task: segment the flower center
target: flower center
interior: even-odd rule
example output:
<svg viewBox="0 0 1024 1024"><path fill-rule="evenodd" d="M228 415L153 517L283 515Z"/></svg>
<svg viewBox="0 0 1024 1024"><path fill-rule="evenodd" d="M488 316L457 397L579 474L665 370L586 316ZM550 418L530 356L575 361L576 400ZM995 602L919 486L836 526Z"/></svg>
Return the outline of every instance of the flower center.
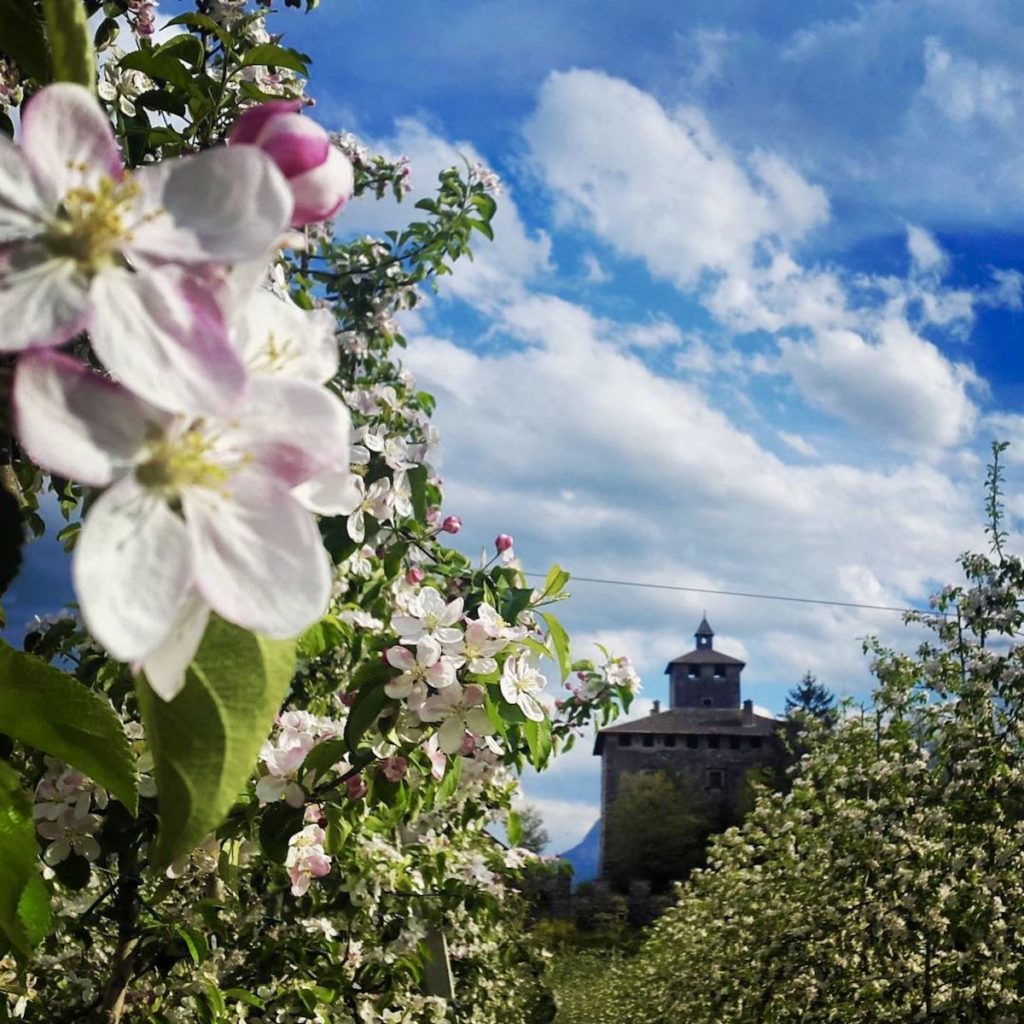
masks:
<svg viewBox="0 0 1024 1024"><path fill-rule="evenodd" d="M72 258L88 273L93 274L114 263L121 246L133 237L126 218L140 192L137 182L127 174L119 182L108 176L103 178L94 190L81 186L70 189L64 196L57 218L51 222L44 243L53 254Z"/></svg>
<svg viewBox="0 0 1024 1024"><path fill-rule="evenodd" d="M163 493L168 500L176 500L184 489L198 487L221 489L233 470L212 458L213 441L196 426L177 436L165 435L155 442L150 451L150 458L138 466L135 476L143 486Z"/></svg>

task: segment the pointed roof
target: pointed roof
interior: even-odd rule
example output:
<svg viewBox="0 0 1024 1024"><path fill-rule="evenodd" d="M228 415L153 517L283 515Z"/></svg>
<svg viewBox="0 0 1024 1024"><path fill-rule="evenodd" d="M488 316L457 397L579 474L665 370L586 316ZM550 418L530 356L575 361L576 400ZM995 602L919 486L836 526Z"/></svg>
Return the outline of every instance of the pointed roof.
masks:
<svg viewBox="0 0 1024 1024"><path fill-rule="evenodd" d="M665 670L665 674L671 674L672 666L678 664L699 664L736 665L742 669L746 664L741 660L718 651L714 649L713 642L714 632L707 620L705 613L694 635L696 642L695 649L671 660Z"/></svg>
<svg viewBox="0 0 1024 1024"><path fill-rule="evenodd" d="M715 635L707 620L705 613L694 635L697 637L705 636L712 637Z"/></svg>

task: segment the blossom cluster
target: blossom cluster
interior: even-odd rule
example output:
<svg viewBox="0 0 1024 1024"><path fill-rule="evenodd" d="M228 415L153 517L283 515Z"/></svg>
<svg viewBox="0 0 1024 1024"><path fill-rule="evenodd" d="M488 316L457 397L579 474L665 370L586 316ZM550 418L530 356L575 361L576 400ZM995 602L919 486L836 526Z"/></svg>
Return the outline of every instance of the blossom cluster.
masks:
<svg viewBox="0 0 1024 1024"><path fill-rule="evenodd" d="M243 627L278 637L293 636L321 615L330 596L331 566L319 538L314 513L350 512L355 498L348 462L349 414L325 385L338 370L331 317L305 310L264 284L264 270L289 229L332 216L352 191L351 167L321 129L288 105L268 104L242 115L230 147L126 170L104 112L79 85L59 84L42 89L23 109L21 147L0 138L0 349L18 354L13 397L18 440L36 463L54 473L103 490L88 514L76 551L73 579L86 625L115 657L144 669L153 689L167 700L178 693L211 611ZM105 374L56 349L85 331Z"/></svg>

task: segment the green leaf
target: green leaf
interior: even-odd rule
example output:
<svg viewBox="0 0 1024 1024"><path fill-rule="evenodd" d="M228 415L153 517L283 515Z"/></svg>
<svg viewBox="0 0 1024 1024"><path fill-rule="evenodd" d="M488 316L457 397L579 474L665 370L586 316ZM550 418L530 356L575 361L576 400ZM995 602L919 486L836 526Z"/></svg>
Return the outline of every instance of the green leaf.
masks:
<svg viewBox="0 0 1024 1024"><path fill-rule="evenodd" d="M507 818L507 837L509 845L513 847L519 846L523 836L522 821L520 815L514 811L509 811Z"/></svg>
<svg viewBox="0 0 1024 1024"><path fill-rule="evenodd" d="M341 623L333 616L329 615L307 629L299 638L297 642L297 648L299 655L307 659L313 659L343 643L347 638L346 633Z"/></svg>
<svg viewBox="0 0 1024 1024"><path fill-rule="evenodd" d="M421 523L426 521L426 513L427 509L426 492L427 470L425 466L418 465L407 471L407 478L410 488L410 495L415 517Z"/></svg>
<svg viewBox="0 0 1024 1024"><path fill-rule="evenodd" d="M548 761L552 749L551 736L551 722L547 718L539 722L528 720L524 723L523 728L529 750L532 766L538 770L542 770Z"/></svg>
<svg viewBox="0 0 1024 1024"><path fill-rule="evenodd" d="M17 651L0 640L0 721L5 734L69 763L109 790L135 815L138 799L135 762L121 722L107 700L94 693L73 678L34 656Z"/></svg>
<svg viewBox="0 0 1024 1024"><path fill-rule="evenodd" d="M270 640L214 618L209 626L179 695L167 703L155 695L141 675L137 682L137 694L154 760L161 828L149 858L152 866L161 869L199 844L219 824L244 788L292 680L295 662L295 641Z"/></svg>
<svg viewBox="0 0 1024 1024"><path fill-rule="evenodd" d="M542 611L539 616L547 623L548 635L551 639L551 644L555 651L555 657L558 661L558 666L562 673L562 682L569 678L569 674L572 669L572 665L569 659L569 635L555 616Z"/></svg>
<svg viewBox="0 0 1024 1024"><path fill-rule="evenodd" d="M49 927L48 894L39 876L31 798L23 789L18 775L5 762L0 762L0 928L12 946L27 955Z"/></svg>
<svg viewBox="0 0 1024 1024"><path fill-rule="evenodd" d="M186 68L176 56L157 52L152 50L137 50L127 54L118 61L119 68L141 71L152 78L165 81L187 94L195 93L196 89L193 72Z"/></svg>
<svg viewBox="0 0 1024 1024"><path fill-rule="evenodd" d="M186 33L181 33L155 49L161 55L172 56L184 61L194 68L202 66L205 60L205 51L200 39L193 35Z"/></svg>
<svg viewBox="0 0 1024 1024"><path fill-rule="evenodd" d="M357 697L350 710L345 727L345 740L350 751L355 752L362 737L375 723L389 700L383 688L385 681L393 675L390 667L380 662L372 662L360 667L364 681L360 683ZM354 683L360 678L358 672Z"/></svg>
<svg viewBox="0 0 1024 1024"><path fill-rule="evenodd" d="M348 743L344 738L336 737L319 743L310 751L304 760L302 766L302 772L312 771L318 776L322 775L338 763L347 760L350 751Z"/></svg>
<svg viewBox="0 0 1024 1024"><path fill-rule="evenodd" d="M272 43L265 43L256 46L246 52L241 60L241 66L265 65L288 69L304 75L308 72L308 57L294 50L282 47Z"/></svg>
<svg viewBox="0 0 1024 1024"><path fill-rule="evenodd" d="M438 786L436 802L440 804L448 802L456 792L461 778L463 763L463 757L453 757L449 759L446 774Z"/></svg>
<svg viewBox="0 0 1024 1024"><path fill-rule="evenodd" d="M21 70L41 84L47 84L52 78L50 54L46 39L44 23L37 13L33 5L23 0L0 0L0 36L4 52L14 59Z"/></svg>
<svg viewBox="0 0 1024 1024"><path fill-rule="evenodd" d="M295 808L283 802L277 802L265 809L260 820L259 833L261 847L269 859L282 865L287 857L290 838L302 830L304 822L304 807Z"/></svg>
<svg viewBox="0 0 1024 1024"><path fill-rule="evenodd" d="M233 42L231 34L209 16L192 12L188 12L170 19L167 23L167 27L178 25L185 25L215 35L229 53L233 50Z"/></svg>
<svg viewBox="0 0 1024 1024"><path fill-rule="evenodd" d="M46 29L49 42L54 80L75 83L84 86L94 93L96 88L95 53L85 5L79 0L41 0L46 22Z"/></svg>
<svg viewBox="0 0 1024 1024"><path fill-rule="evenodd" d="M545 600L555 599L559 597L570 578L570 573L562 569L557 564L552 566L546 578L544 586L541 592Z"/></svg>

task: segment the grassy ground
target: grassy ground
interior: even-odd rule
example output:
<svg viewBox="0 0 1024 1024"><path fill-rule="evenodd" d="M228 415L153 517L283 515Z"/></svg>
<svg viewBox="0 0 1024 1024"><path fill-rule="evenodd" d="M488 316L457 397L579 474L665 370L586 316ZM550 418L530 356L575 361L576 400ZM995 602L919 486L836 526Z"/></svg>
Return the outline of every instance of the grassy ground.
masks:
<svg viewBox="0 0 1024 1024"><path fill-rule="evenodd" d="M615 983L616 968L622 963L623 954L617 950L565 948L555 955L548 981L554 991L559 1010L554 1024L626 1024L608 1006L609 986Z"/></svg>

